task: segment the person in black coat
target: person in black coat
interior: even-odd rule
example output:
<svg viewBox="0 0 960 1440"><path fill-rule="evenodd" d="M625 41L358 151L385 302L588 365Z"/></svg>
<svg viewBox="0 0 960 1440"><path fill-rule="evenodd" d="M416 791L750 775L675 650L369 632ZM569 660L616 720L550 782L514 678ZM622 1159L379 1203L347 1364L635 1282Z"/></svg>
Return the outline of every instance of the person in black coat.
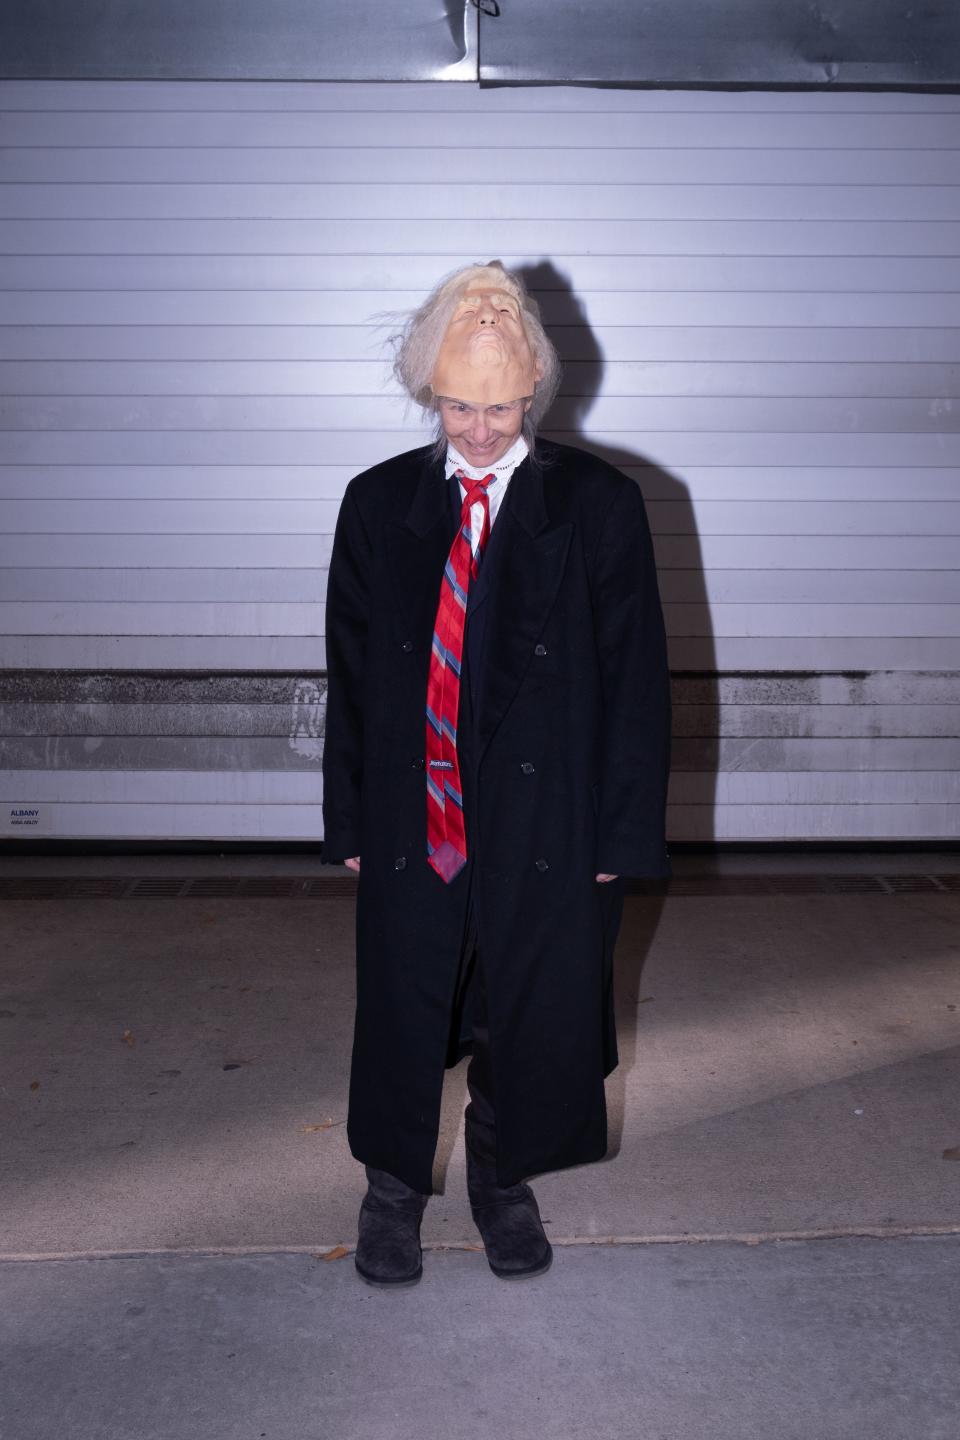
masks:
<svg viewBox="0 0 960 1440"><path fill-rule="evenodd" d="M357 1000L348 1115L348 1143L368 1175L355 1259L361 1278L379 1285L413 1284L422 1273L419 1231L432 1180L444 1070L469 1053L466 1135L468 1194L492 1271L502 1278L522 1278L546 1270L552 1255L526 1176L600 1159L608 1147L603 1079L618 1063L612 991L613 953L622 913L624 876L660 878L669 874L664 822L670 745L670 694L664 630L650 535L640 490L626 475L586 451L537 439L536 427L556 393L560 365L520 278L495 261L456 272L437 287L400 336L395 371L411 396L437 417L437 441L375 466L349 481L337 520L325 607L328 687L323 765L324 858L357 870Z"/></svg>

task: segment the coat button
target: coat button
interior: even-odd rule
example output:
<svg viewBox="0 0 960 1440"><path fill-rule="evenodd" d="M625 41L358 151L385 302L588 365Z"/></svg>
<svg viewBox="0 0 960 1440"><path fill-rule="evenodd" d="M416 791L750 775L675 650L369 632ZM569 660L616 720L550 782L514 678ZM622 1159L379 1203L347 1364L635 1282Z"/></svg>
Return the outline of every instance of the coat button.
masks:
<svg viewBox="0 0 960 1440"><path fill-rule="evenodd" d="M405 856L400 856L395 861L395 870L400 871L406 868L407 860Z"/></svg>
<svg viewBox="0 0 960 1440"><path fill-rule="evenodd" d="M407 640L402 643L402 650L407 653L411 652L414 649L412 640Z"/></svg>
<svg viewBox="0 0 960 1440"><path fill-rule="evenodd" d="M543 872L549 868L547 860L543 858L538 858L535 863L538 871Z"/></svg>
<svg viewBox="0 0 960 1440"><path fill-rule="evenodd" d="M412 758L411 762L411 767L417 770L421 770L424 769L425 762L423 757L420 756Z"/></svg>
<svg viewBox="0 0 960 1440"><path fill-rule="evenodd" d="M535 765L528 761L522 763L521 766L522 773L528 775L535 772Z"/></svg>
<svg viewBox="0 0 960 1440"><path fill-rule="evenodd" d="M547 651L546 646L539 642L535 647L534 655L541 656L546 655Z"/></svg>

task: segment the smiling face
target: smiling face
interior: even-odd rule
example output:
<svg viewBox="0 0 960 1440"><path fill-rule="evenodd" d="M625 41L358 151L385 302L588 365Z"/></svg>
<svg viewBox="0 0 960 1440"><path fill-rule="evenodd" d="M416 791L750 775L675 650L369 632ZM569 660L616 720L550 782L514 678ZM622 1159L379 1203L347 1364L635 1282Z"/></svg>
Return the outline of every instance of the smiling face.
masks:
<svg viewBox="0 0 960 1440"><path fill-rule="evenodd" d="M442 396L438 400L438 408L445 435L469 464L478 468L495 464L511 447L521 432L524 417L531 404L531 399L518 399L511 402L486 406Z"/></svg>
<svg viewBox="0 0 960 1440"><path fill-rule="evenodd" d="M516 295L499 283L494 272L489 278L477 275L459 299L441 345L431 382L434 396L455 397L470 406L484 408L511 403L532 395L541 372L525 331L520 303Z"/></svg>

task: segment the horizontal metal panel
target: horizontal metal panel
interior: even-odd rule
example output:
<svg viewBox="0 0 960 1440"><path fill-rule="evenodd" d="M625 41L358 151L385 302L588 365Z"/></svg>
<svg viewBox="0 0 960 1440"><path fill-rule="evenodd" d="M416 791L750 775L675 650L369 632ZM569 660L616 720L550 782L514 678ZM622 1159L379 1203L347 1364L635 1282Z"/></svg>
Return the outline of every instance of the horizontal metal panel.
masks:
<svg viewBox="0 0 960 1440"><path fill-rule="evenodd" d="M262 768L252 759L247 764L239 752L236 758L242 762L233 769L211 765L200 744L195 751L185 751L178 767L124 769L112 763L98 771L93 764L82 763L74 770L67 765L52 771L46 767L0 771L0 790L8 790L12 785L41 803L161 804L178 795L196 804L227 805L236 804L297 806L314 810L322 803L322 778L318 764L294 769L279 765ZM283 746L274 745L282 761Z"/></svg>
<svg viewBox="0 0 960 1440"><path fill-rule="evenodd" d="M753 606L775 604L783 606L829 605L834 608L877 605L956 604L960 601L960 574L952 570L787 570L783 569L675 570L663 568L658 578L662 601L711 605L729 604ZM7 599L21 598L10 593L10 580L0 579L0 594ZM98 594L74 594L72 598L98 598ZM189 572L181 572L185 586L190 587ZM59 598L37 594L34 598Z"/></svg>
<svg viewBox="0 0 960 1440"><path fill-rule="evenodd" d="M960 738L916 737L879 738L858 736L833 738L771 737L723 737L719 739L675 738L672 749L671 767L674 772L685 771L789 772L892 771L946 771L960 768Z"/></svg>
<svg viewBox="0 0 960 1440"><path fill-rule="evenodd" d="M658 233L675 222L649 222L630 238L632 257L615 254L619 227L607 221L594 227L595 255L579 253L590 243L585 229L567 231L571 250L550 261L512 244L513 263L526 272L548 323L558 326L626 327L665 324L686 304L687 323L708 323L718 313L736 330L756 321L765 305L770 319L795 315L798 302L834 307L793 322L806 326L941 324L923 319L924 284L935 286L949 274L948 265L933 254L960 238L960 225L947 224L916 237L917 258L886 260L907 242L886 228L859 242L836 232L806 235L806 251L787 257L783 252L787 239L780 222L768 222L769 234L730 225L728 234L698 232L700 255L646 264L645 249L681 247L680 236ZM62 292L71 306L81 306L84 291L108 291L125 299L128 324L158 302L151 292L211 291L194 301L205 307L194 313L155 313L155 322L268 325L301 324L363 326L366 344L384 343L372 328L381 314L411 309L438 278L486 249L479 234L457 257L428 255L416 268L423 274L422 288L413 291L403 252L414 244L415 223L397 221L411 232L396 238L396 258L376 253L375 245L389 246L388 235L347 220L301 227L284 251L288 227L269 229L259 253L244 254L230 222L217 222L221 236L209 234L201 253L191 253L177 225L165 251L74 253L70 242L46 241L51 254L34 253L23 238L6 241L4 318L13 324L40 319L42 312L24 310L31 298L16 292L37 291L31 303L41 305L49 288ZM77 309L47 317L54 323L105 323L111 315ZM861 242L869 252L860 271L833 251ZM741 304L740 314L702 307ZM170 293L170 304L184 304L184 294ZM225 310L224 293L240 291ZM353 252L346 260L337 251L345 245ZM725 246L734 257L716 257ZM911 319L908 304L921 307ZM525 222L508 222L510 232Z"/></svg>
<svg viewBox="0 0 960 1440"><path fill-rule="evenodd" d="M361 464L267 465L23 465L0 465L0 496L4 499L222 499L227 500L260 499L266 492L278 499L340 499L350 478L362 468ZM905 467L686 466L681 476L666 473L651 465L620 465L635 480L648 504L657 501L765 501L896 502L909 493L916 502L960 500L960 468Z"/></svg>
<svg viewBox="0 0 960 1440"><path fill-rule="evenodd" d="M896 363L904 375L914 363L957 363L960 353L956 333L949 327L794 327L778 330L771 327L691 327L554 325L550 333L564 363L591 362L597 367L623 362L722 364L813 362L835 366L852 362ZM215 361L219 360L380 362L389 357L385 331L372 325L159 323L159 315L125 324L48 323L49 315L34 324L0 324L0 358L37 361ZM95 297L66 291L44 297L35 292L13 296L19 304L47 302L92 304ZM137 307L147 298L138 292L131 298ZM870 260L860 261L861 271L870 275ZM577 260L577 273L591 260ZM746 263L762 265L755 256Z"/></svg>
<svg viewBox="0 0 960 1440"><path fill-rule="evenodd" d="M91 801L53 802L44 807L43 825L30 833L35 836L51 835L61 839L110 837L114 839L193 839L200 838L249 840L252 836L261 842L296 840L316 841L319 850L323 829L321 805L195 804L188 799L146 806L139 802L106 804ZM29 803L30 797L12 789L0 771L0 788L4 789L3 803Z"/></svg>
<svg viewBox="0 0 960 1440"><path fill-rule="evenodd" d="M113 257L80 257L69 261L69 285L64 285L64 260L52 257L8 257L3 268L12 288L0 292L0 324L225 325L355 325L367 329L381 312L401 312L422 303L424 292L362 292L283 288L281 266L277 266L277 286L257 289L249 265L238 283L229 283L238 262L223 257L219 267L211 257ZM877 327L884 336L894 327L905 332L901 338L909 346L911 332L957 325L960 312L951 294L931 295L909 291L880 294L841 292L830 296L770 291L724 295L710 290L677 294L640 291L594 292L579 299L565 292L540 292L542 315L548 326L582 326L586 312L591 328L683 325L693 327L723 326L751 346L763 345L763 338L747 332L757 325L796 327L814 332L796 342L827 359L821 328L831 333ZM929 241L930 249L960 245L960 225L955 235L941 234ZM895 253L898 239L887 235L888 245L874 248ZM678 235L661 242L654 235L649 244L683 244ZM725 239L718 235L713 244L722 248Z"/></svg>
<svg viewBox="0 0 960 1440"><path fill-rule="evenodd" d="M131 396L185 395L334 396L381 396L390 375L386 361L337 361L265 361L261 360L160 362L144 361L0 362L0 387L6 395L78 395ZM932 383L925 391L918 375L918 394L931 393ZM943 375L952 367L930 367Z"/></svg>
<svg viewBox="0 0 960 1440"><path fill-rule="evenodd" d="M497 18L483 18L481 78L486 82L529 83L586 83L662 85L718 84L807 86L959 84L960 80L960 16L953 5L905 6L897 0L826 0L815 6L797 3L770 6L763 0L727 0L721 7L704 0L686 6L680 17L672 0L602 0L585 8L579 0L526 0L522 5L503 5Z"/></svg>
<svg viewBox="0 0 960 1440"><path fill-rule="evenodd" d="M917 502L911 506L888 502L845 506L840 504L756 502L755 513L744 515L747 507L740 502L683 501L679 502L650 502L647 507L652 532L656 540L688 535L705 541L714 536L742 537L741 564L763 566L756 553L760 542L779 535L801 539L877 538L890 535L905 541L917 537L948 538L960 534L960 503ZM223 502L183 501L175 507L168 501L62 501L51 519L47 501L0 501L0 523L6 521L11 532L35 533L46 525L49 533L85 531L88 527L97 532L241 533L246 532L332 534L339 502L323 499L314 502L277 499L229 502L229 525Z"/></svg>
<svg viewBox="0 0 960 1440"><path fill-rule="evenodd" d="M960 672L875 671L850 673L766 673L675 674L672 681L674 700L678 705L705 704L734 707L811 706L821 709L888 705L929 707L960 704ZM865 733L872 731L870 716L864 716ZM77 680L79 685L88 686L90 680Z"/></svg>
<svg viewBox="0 0 960 1440"><path fill-rule="evenodd" d="M776 805L836 805L937 804L954 806L960 819L960 775L950 771L928 772L911 770L906 772L848 771L747 773L735 771L716 774L676 772L671 777L669 800L673 805L708 804L727 806Z"/></svg>
<svg viewBox="0 0 960 1440"><path fill-rule="evenodd" d="M715 536L743 537L739 555L743 566L762 567L758 542L780 535L797 540L846 537L874 539L888 535L902 538L960 536L960 503L917 502L912 506L893 503L853 504L756 502L752 514L748 502L681 502L649 502L647 508L653 535L659 539L688 535L703 541ZM0 526L10 534L62 533L171 534L332 534L340 502L333 500L286 500L276 497L269 500L61 500L52 514L48 500L0 500Z"/></svg>
<svg viewBox="0 0 960 1440"><path fill-rule="evenodd" d="M762 432L925 433L936 435L960 431L960 403L954 406L952 397L868 398L853 397L625 396L602 394L582 405L573 397L559 398L550 411L550 429L559 432L588 422L592 431L625 432L639 427L649 436L665 431ZM0 427L4 430L259 430L394 429L403 413L405 401L397 394L337 396L276 396L252 394L241 396L200 395L140 396L0 396Z"/></svg>
<svg viewBox="0 0 960 1440"><path fill-rule="evenodd" d="M722 500L884 502L899 500L907 493L917 502L960 499L960 467L846 466L708 466L688 465L676 477L653 466L623 465L624 471L633 477L648 502L696 496L698 500ZM13 491L0 468L0 494ZM38 475L37 492L45 484Z"/></svg>
<svg viewBox="0 0 960 1440"><path fill-rule="evenodd" d="M179 602L277 602L323 604L327 577L326 566L235 569L207 565L199 566L123 568L119 566L95 568L0 566L0 602L120 602L125 603L160 602L175 594ZM706 604L869 605L957 604L960 600L960 578L955 570L786 570L782 569L676 570L663 567L658 577L661 596L665 602Z"/></svg>
<svg viewBox="0 0 960 1440"><path fill-rule="evenodd" d="M286 636L314 637L323 633L323 609L320 603L183 602L170 599L160 602L0 602L0 632L19 635L83 635ZM808 604L668 604L664 607L667 632L670 637L708 636L721 637L915 637L960 636L960 605Z"/></svg>
<svg viewBox="0 0 960 1440"><path fill-rule="evenodd" d="M7 466L0 466L0 495L5 499L97 499L114 498L125 501L190 499L261 500L266 492L278 500L335 500L339 506L345 487L359 467L329 465L305 466L114 466Z"/></svg>
<svg viewBox="0 0 960 1440"><path fill-rule="evenodd" d="M329 236L334 222L365 222L370 225L440 222L446 230L455 214L460 225L502 222L524 226L537 214L541 231L567 219L570 186L566 183L541 184L534 173L526 182L477 184L475 179L371 184L309 182L285 184L208 184L151 183L65 185L61 183L5 184L0 212L8 225L25 216L37 224L67 221L81 251L94 248L107 231L104 220L123 220L126 240L111 248L138 248L139 228L146 219L156 220L161 240L165 229L191 220L198 229L205 220L207 235L242 220L248 235L255 235L258 219L265 237L275 237L289 224L293 249L305 222ZM745 224L774 221L956 221L960 212L957 186L910 183L905 172L903 182L888 185L838 184L578 184L576 211L579 224L632 224L643 220L736 221Z"/></svg>
<svg viewBox="0 0 960 1440"><path fill-rule="evenodd" d="M0 638L0 665L13 668L92 669L104 668L179 669L323 670L326 664L323 640L297 637L96 636L7 636ZM821 671L830 670L906 670L927 669L960 670L960 638L787 637L783 638L694 637L672 639L669 648L671 667L676 670L737 670L749 668Z"/></svg>
<svg viewBox="0 0 960 1440"><path fill-rule="evenodd" d="M952 804L907 804L900 805L764 805L715 807L709 803L699 806L672 805L668 812L668 836L675 841L748 841L754 843L785 841L905 841L952 840L956 837L957 807Z"/></svg>
<svg viewBox="0 0 960 1440"><path fill-rule="evenodd" d="M664 607L667 632L670 637L704 636L774 638L807 637L937 637L960 636L960 604L739 604L667 603ZM75 606L74 610L81 611L87 607Z"/></svg>
<svg viewBox="0 0 960 1440"><path fill-rule="evenodd" d="M246 603L273 602L324 604L327 567L305 568L239 569L210 567L146 568L72 568L64 566L39 569L0 567L0 602L98 601L132 603L161 602L176 594L180 602L242 601ZM930 575L932 584L938 571Z"/></svg>
<svg viewBox="0 0 960 1440"><path fill-rule="evenodd" d="M0 532L0 565L15 567L75 565L112 567L119 559L126 565L159 566L259 567L266 565L305 567L328 564L332 541L332 534L124 533L120 548L115 533L48 533L7 535ZM768 536L749 556L752 569L777 570L783 568L828 571L841 567L871 570L883 568L954 570L957 538L950 536L897 536L817 537L815 545L807 536ZM744 564L743 540L738 536L668 536L655 539L658 568L741 570Z"/></svg>
<svg viewBox="0 0 960 1440"><path fill-rule="evenodd" d="M57 636L107 635L260 637L281 636L315 637L323 633L323 608L321 604L227 602L223 604L182 603L169 599L163 602L46 604L41 602L26 604L0 604L0 633Z"/></svg>
<svg viewBox="0 0 960 1440"><path fill-rule="evenodd" d="M3 742L3 762L7 771L89 772L93 777L119 771L118 784L103 786L100 799L141 799L141 776L162 772L192 771L198 774L245 769L263 775L287 769L303 779L305 771L319 774L322 744L311 737L307 748L295 737L149 735L138 733L131 735L82 736L76 735L6 737ZM229 787L224 787L223 800L254 798L255 787L251 785L246 796L229 795ZM153 782L154 799L168 798L164 794L162 778ZM303 786L302 804L312 800L312 786ZM291 787L287 803L298 803L295 788ZM55 794L55 785L40 787Z"/></svg>
<svg viewBox="0 0 960 1440"><path fill-rule="evenodd" d="M949 804L866 805L730 806L715 812L713 805L669 807L668 834L672 840L852 840L859 841L952 839L956 834L957 806ZM55 835L58 839L111 837L117 839L257 839L262 842L304 839L321 843L322 819L320 805L285 805L195 804L188 799L150 805L140 803L50 802L45 827L38 833ZM11 789L0 772L5 803L28 803L31 797Z"/></svg>
<svg viewBox="0 0 960 1440"><path fill-rule="evenodd" d="M318 325L103 325L81 324L0 325L0 356L5 360L94 361L135 360L192 362L226 360L240 357L263 362L287 360L319 362L384 360L386 353L386 339L374 326ZM906 344L897 354L905 359L938 359L947 357L919 355ZM935 336L943 332L918 332Z"/></svg>
<svg viewBox="0 0 960 1440"><path fill-rule="evenodd" d="M203 713L234 705L255 711L261 705L284 706L309 696L319 702L325 692L326 678L315 669L292 671L219 670L206 673L157 674L145 671L39 671L28 673L0 669L0 705L11 706L29 699L32 704L71 704L79 716L89 707L199 707ZM960 673L952 671L868 671L825 673L770 670L726 673L674 673L671 683L677 709L690 706L770 710L781 706L825 712L838 707L855 713L866 707L862 733L873 734L875 707L895 706L902 710L960 705ZM909 723L909 733L919 733L913 721Z"/></svg>
<svg viewBox="0 0 960 1440"><path fill-rule="evenodd" d="M960 705L854 705L724 705L719 700L711 705L673 705L673 727L676 737L711 736L833 738L869 735L879 738L928 737L955 738L960 732ZM111 707L100 707L101 713Z"/></svg>
<svg viewBox="0 0 960 1440"><path fill-rule="evenodd" d="M135 702L96 703L65 700L56 704L0 703L0 734L5 736L36 737L86 736L101 739L108 736L179 737L185 740L216 737L236 741L240 747L248 738L301 738L295 733L302 725L322 743L326 682L302 680L286 684L287 695L282 703L232 703L228 698L199 704L179 697L183 686L170 678L154 678L153 687L144 684L145 698ZM311 758L298 743L296 753L306 762ZM96 749L89 749L89 765L96 766ZM230 682L221 685L221 694L230 696ZM134 769L149 768L146 759ZM34 689L26 680L21 688ZM240 770L250 768L242 762ZM164 698L146 698L150 694Z"/></svg>
<svg viewBox="0 0 960 1440"><path fill-rule="evenodd" d="M160 147L311 147L374 146L383 151L411 148L436 149L440 129L446 146L472 154L478 147L478 117L482 117L482 147L491 153L516 147L554 150L559 141L567 148L727 149L836 150L955 149L959 109L954 96L948 106L928 106L924 97L890 108L834 107L833 97L822 96L820 103L796 107L792 96L767 97L762 111L750 105L638 109L632 96L623 96L615 108L596 106L575 112L548 90L518 111L512 96L481 98L478 105L463 106L459 93L384 116L382 105L370 102L374 86L344 90L339 107L292 111L250 108L244 101L228 111L158 110L150 105L150 87L140 87L140 107L115 112L108 102L97 110L7 110L3 123L6 147L75 147L120 146L139 150Z"/></svg>
<svg viewBox="0 0 960 1440"><path fill-rule="evenodd" d="M853 433L709 432L692 433L627 430L605 432L591 423L588 433L555 431L546 426L543 432L569 444L583 445L619 465L634 465L641 461L681 473L686 465L702 463L727 466L776 464L809 465L903 465L912 460L918 466L960 465L960 450L955 435L946 430L924 435L918 431L898 433L894 431ZM50 435L45 443L56 443ZM28 443L25 435L19 443Z"/></svg>
<svg viewBox="0 0 960 1440"><path fill-rule="evenodd" d="M301 682L283 702L232 703L231 698L198 704L178 697L179 686L168 679L164 699L145 698L135 703L96 703L88 700L53 703L0 702L0 736L67 737L143 736L220 737L241 741L250 737L290 737L310 711L310 726L319 738L323 732L326 682ZM673 704L674 735L679 738L857 738L955 738L960 732L960 704L860 705L797 705L787 704L725 705L718 701L709 705ZM91 766L98 764L95 745L87 752ZM23 680L20 689L33 691L33 681ZM229 682L222 686L224 696L232 694ZM303 699L300 691L309 691L309 701Z"/></svg>
<svg viewBox="0 0 960 1440"><path fill-rule="evenodd" d="M917 638L829 637L747 638L714 636L699 638L674 637L669 643L670 664L674 670L736 670L749 668L821 671L836 670L867 671L873 670L960 669L960 638Z"/></svg>
<svg viewBox="0 0 960 1440"><path fill-rule="evenodd" d="M180 755L181 767L125 770L120 753L111 746L106 765L99 769L84 757L76 769L69 768L77 759L63 748L63 769L9 767L0 774L0 789L29 795L33 802L145 804L165 803L179 793L194 803L318 806L322 801L322 778L318 766L297 768L263 767L251 749L248 760L238 749L238 766L234 770L211 767L205 748L198 743ZM960 776L950 772L847 772L804 772L761 775L736 772L715 776L681 772L672 775L669 799L673 805L706 804L712 800L727 805L784 804L940 804L956 806L960 799Z"/></svg>
<svg viewBox="0 0 960 1440"><path fill-rule="evenodd" d="M54 737L22 736L4 738L4 765L7 770L127 771L121 783L137 794L136 773L189 769L201 772L244 768L254 770L299 769L304 761L287 737L147 735L110 735L95 737L68 734ZM693 771L753 773L761 776L767 772L898 772L949 771L960 767L960 740L939 738L754 738L724 737L719 740L673 739L672 773Z"/></svg>
<svg viewBox="0 0 960 1440"><path fill-rule="evenodd" d="M602 382L604 396L635 399L692 397L751 398L921 398L928 401L950 397L960 401L960 361L944 364L902 363L788 363L715 361L678 363L649 361L611 362L598 355L594 361L568 361L564 364L560 395L591 400ZM9 396L211 396L382 396L386 388L395 393L387 360L272 361L239 358L230 360L0 361L0 391Z"/></svg>
<svg viewBox="0 0 960 1440"><path fill-rule="evenodd" d="M670 501L654 500L646 504L652 530L659 535L697 534L710 535L738 534L745 537L784 534L798 537L856 535L960 535L960 490L956 502L886 502L777 501L701 500L697 498ZM743 549L743 562L748 565L753 547L746 542Z"/></svg>
<svg viewBox="0 0 960 1440"><path fill-rule="evenodd" d="M838 568L873 569L884 567L911 569L926 568L951 570L955 568L956 538L952 536L820 536L792 535L766 536L745 555L744 541L737 535L705 535L701 536L659 536L654 541L658 568L742 569L747 562L753 569L809 569L826 571Z"/></svg>
<svg viewBox="0 0 960 1440"><path fill-rule="evenodd" d="M275 496L268 499L61 499L53 507L47 499L0 500L0 529L9 533L201 533L333 533L340 499L286 499ZM780 535L796 537L960 536L960 502L864 502L860 503L688 500L647 502L647 511L654 536L743 536L742 564L750 566L756 548L751 539Z"/></svg>
<svg viewBox="0 0 960 1440"><path fill-rule="evenodd" d="M0 183L143 185L146 177L155 185L269 184L312 187L318 183L363 185L445 183L450 180L450 154L438 134L433 145L383 148L340 144L323 147L299 145L249 147L204 143L202 116L197 118L198 140L192 147L136 148L125 146L23 146L0 151ZM520 144L471 150L473 184L600 185L618 186L659 185L783 184L786 178L783 152L772 143L767 148L673 149L647 146L639 129L618 148L533 147ZM852 149L801 146L790 148L789 180L792 185L955 185L956 162L953 148L855 149L855 181L851 181ZM395 132L398 117L391 115L387 122Z"/></svg>
<svg viewBox="0 0 960 1440"><path fill-rule="evenodd" d="M300 637L207 637L181 636L5 636L0 636L0 666L21 669L97 669L104 668L189 670L193 669L322 670L327 666L323 640L306 640Z"/></svg>
<svg viewBox="0 0 960 1440"><path fill-rule="evenodd" d="M268 500L228 502L214 501L130 501L118 500L59 501L52 515L47 501L0 501L0 529L10 533L36 533L43 527L49 534L62 533L219 534L270 534L299 533L319 535L332 535L339 508L339 500L297 501Z"/></svg>
<svg viewBox="0 0 960 1440"><path fill-rule="evenodd" d="M176 673L160 674L146 672L101 670L92 672L46 671L29 673L0 670L0 703L20 703L25 697L37 703L71 703L76 705L141 706L153 704L181 706L187 704L206 708L228 702L254 707L266 701L285 704L308 695L318 700L326 691L326 678L317 670L259 673L247 669L214 671L203 674ZM931 677L913 676L918 683Z"/></svg>
<svg viewBox="0 0 960 1440"><path fill-rule="evenodd" d="M400 421L377 433L359 428L298 431L144 431L0 430L0 464L194 465L264 464L268 466L342 464L359 471L395 454L426 444L433 434L410 413L405 429ZM560 441L584 447L624 468L647 463L681 475L687 465L738 466L877 466L960 467L960 443L955 433L809 433L803 434L712 432L604 432L591 429L591 433L554 431L547 427L544 432Z"/></svg>
<svg viewBox="0 0 960 1440"><path fill-rule="evenodd" d="M161 567L205 566L233 571L266 564L286 567L328 566L332 545L333 535L177 534L124 534L119 551L116 534L42 534L7 536L0 531L0 566L16 568L78 566L108 569L120 559L127 565L144 568Z"/></svg>
<svg viewBox="0 0 960 1440"><path fill-rule="evenodd" d="M764 116L764 124L780 113L781 98L753 90L740 91L584 89L575 86L479 90L469 85L441 91L435 84L411 82L398 85L313 84L293 81L255 84L225 79L214 85L189 80L153 81L147 86L135 82L86 80L56 82L9 80L0 90L0 112L156 111L190 112L199 117L207 112L284 113L327 111L338 113L362 105L365 110L395 116L404 112L484 114L501 111L517 114L549 112L561 116L601 113L629 113L647 117L652 115L740 113ZM893 91L848 93L842 90L820 93L798 90L786 97L791 115L914 114L920 104L924 114L957 113L956 95L927 93L921 98Z"/></svg>
<svg viewBox="0 0 960 1440"><path fill-rule="evenodd" d="M402 9L386 9L380 0L324 0L320 6L305 0L272 0L267 12L253 0L235 0L228 6L185 0L165 0L161 15L149 5L131 5L123 0L7 0L0 14L0 77L7 79L69 79L348 80L476 80L475 11L460 1L407 0Z"/></svg>
<svg viewBox="0 0 960 1440"><path fill-rule="evenodd" d="M0 463L125 464L171 464L175 465L252 463L311 465L317 463L354 464L357 470L368 467L391 455L424 445L432 438L432 431L411 414L405 428L402 419L378 435L356 429L285 432L247 432L242 435L227 431L0 431ZM952 458L940 447L939 464ZM960 444L955 458L960 465Z"/></svg>

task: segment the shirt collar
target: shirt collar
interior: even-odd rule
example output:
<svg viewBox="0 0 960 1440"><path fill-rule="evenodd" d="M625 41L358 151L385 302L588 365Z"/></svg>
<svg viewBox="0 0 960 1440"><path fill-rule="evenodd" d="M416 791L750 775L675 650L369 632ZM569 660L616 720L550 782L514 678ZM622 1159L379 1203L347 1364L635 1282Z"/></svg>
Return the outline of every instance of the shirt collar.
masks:
<svg viewBox="0 0 960 1440"><path fill-rule="evenodd" d="M529 448L525 439L521 433L510 448L495 464L484 469L470 465L455 448L452 443L448 442L445 474L448 479L457 470L461 470L469 479L483 479L487 474L494 473L497 481L506 481L527 455Z"/></svg>

